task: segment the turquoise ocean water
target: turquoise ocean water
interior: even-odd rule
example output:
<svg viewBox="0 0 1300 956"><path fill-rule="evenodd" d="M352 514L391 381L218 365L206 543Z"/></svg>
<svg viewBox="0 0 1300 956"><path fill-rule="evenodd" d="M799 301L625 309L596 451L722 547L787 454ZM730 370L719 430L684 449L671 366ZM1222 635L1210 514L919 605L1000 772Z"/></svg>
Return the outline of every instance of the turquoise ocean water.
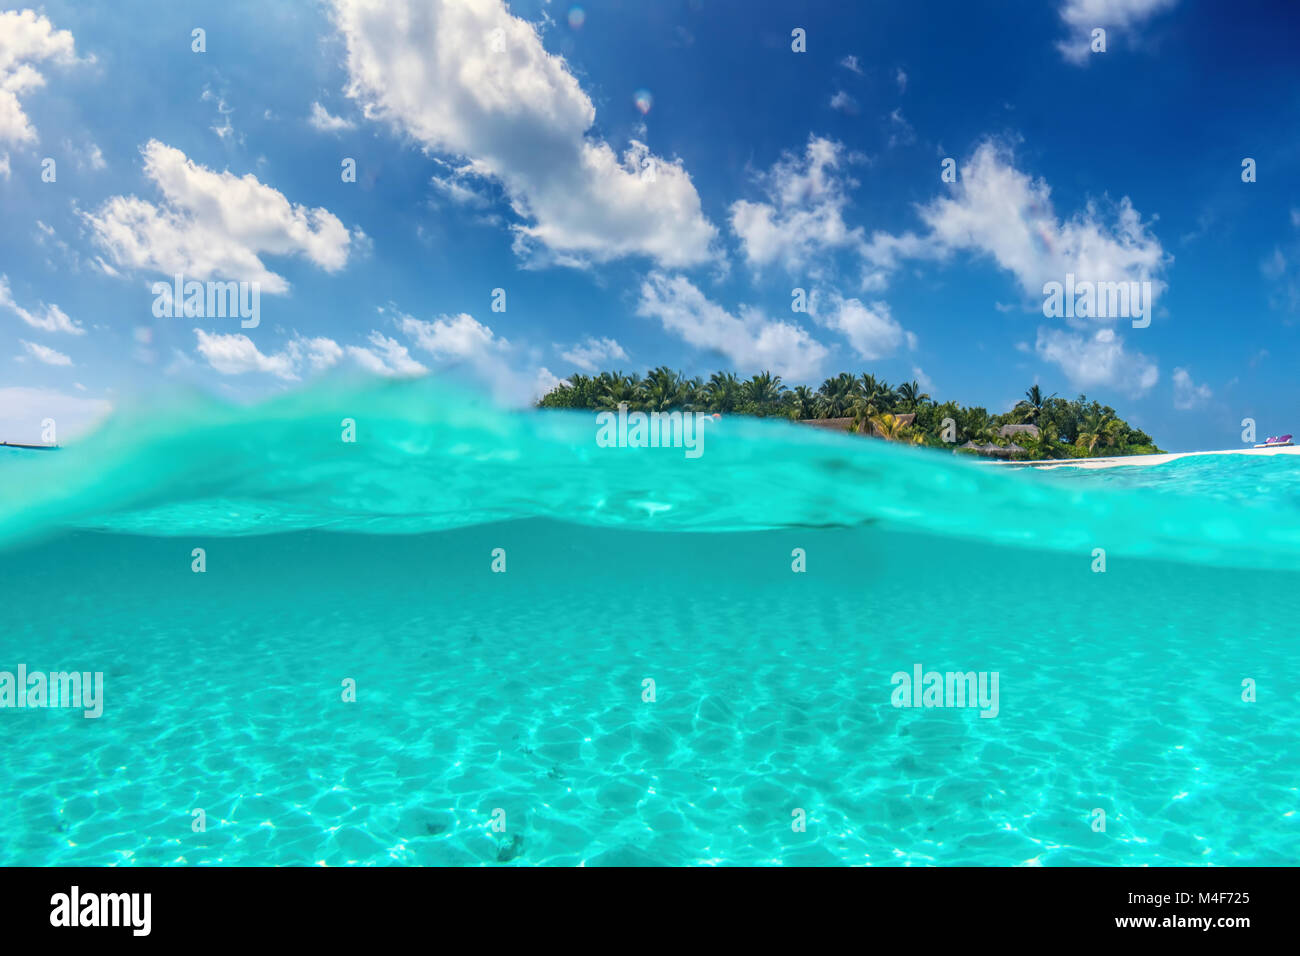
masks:
<svg viewBox="0 0 1300 956"><path fill-rule="evenodd" d="M1300 460L1230 456L1098 472L1009 470L782 423L726 418L707 427L699 459L672 448L598 448L591 414L504 412L469 394L422 383L367 387L332 383L246 409L188 396L121 413L91 437L56 452L0 451L0 670L103 672L103 717L68 709L0 709L0 864L851 865L1292 865L1300 854L1300 719L1295 618L1300 566ZM915 667L999 674L998 716L970 708L894 708L891 676ZM356 421L356 442L341 441L343 418ZM344 679L356 681L356 702L343 701Z"/></svg>

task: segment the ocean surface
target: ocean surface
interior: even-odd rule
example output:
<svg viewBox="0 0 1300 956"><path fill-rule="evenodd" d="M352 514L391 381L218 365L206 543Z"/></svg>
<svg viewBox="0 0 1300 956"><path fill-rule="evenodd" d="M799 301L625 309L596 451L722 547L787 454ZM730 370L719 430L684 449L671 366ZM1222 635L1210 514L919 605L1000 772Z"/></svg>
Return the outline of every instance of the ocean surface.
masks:
<svg viewBox="0 0 1300 956"><path fill-rule="evenodd" d="M248 408L181 394L121 412L93 434L56 452L0 450L0 670L102 672L103 716L65 708L0 708L0 865L1292 865L1300 856L1300 690L1295 609L1300 572L1300 460L1233 455L1103 471L1006 469L785 423L728 418L707 422L699 458L676 448L598 447L593 414L502 410L471 393L420 382L368 386L332 382ZM895 673L997 673L998 708L897 706Z"/></svg>

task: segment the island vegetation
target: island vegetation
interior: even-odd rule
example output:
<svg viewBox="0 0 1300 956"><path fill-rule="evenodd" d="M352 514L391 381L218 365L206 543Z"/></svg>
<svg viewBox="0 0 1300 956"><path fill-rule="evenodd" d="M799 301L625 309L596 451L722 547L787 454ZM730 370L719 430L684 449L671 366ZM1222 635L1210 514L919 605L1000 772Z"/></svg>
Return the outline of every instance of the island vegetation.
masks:
<svg viewBox="0 0 1300 956"><path fill-rule="evenodd" d="M1012 409L997 415L982 407L934 401L915 380L895 386L870 374L839 373L814 389L807 385L785 386L780 377L765 371L743 380L732 372L716 372L706 380L659 366L645 375L604 372L590 376L576 373L538 400L539 408L615 410L624 403L630 411L657 412L677 411L734 414L828 424L843 422L844 429L893 441L966 453L992 455L1013 460L1061 459L1162 453L1149 436L1120 419L1114 409L1082 395L1072 401L1044 393L1038 385L1032 386Z"/></svg>

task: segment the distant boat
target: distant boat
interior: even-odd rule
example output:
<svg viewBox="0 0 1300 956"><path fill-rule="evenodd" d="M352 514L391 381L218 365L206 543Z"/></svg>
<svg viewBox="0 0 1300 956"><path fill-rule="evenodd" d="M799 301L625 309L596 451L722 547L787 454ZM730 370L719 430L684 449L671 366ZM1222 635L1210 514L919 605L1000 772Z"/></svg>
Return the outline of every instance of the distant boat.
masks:
<svg viewBox="0 0 1300 956"><path fill-rule="evenodd" d="M60 446L53 444L35 444L0 441L0 447L6 447L27 449L40 450L51 450L56 449Z"/></svg>
<svg viewBox="0 0 1300 956"><path fill-rule="evenodd" d="M1281 436L1267 438L1264 443L1255 445L1256 448L1275 447L1284 447L1293 445L1291 439L1292 435L1289 434Z"/></svg>

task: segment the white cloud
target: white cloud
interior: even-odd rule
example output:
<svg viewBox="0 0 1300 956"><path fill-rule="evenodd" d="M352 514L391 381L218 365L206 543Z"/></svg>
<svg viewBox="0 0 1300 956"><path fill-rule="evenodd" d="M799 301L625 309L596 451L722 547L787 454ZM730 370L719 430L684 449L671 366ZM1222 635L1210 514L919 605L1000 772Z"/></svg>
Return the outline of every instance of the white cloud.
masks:
<svg viewBox="0 0 1300 956"><path fill-rule="evenodd" d="M515 346L467 313L442 316L432 321L423 321L398 312L395 318L396 325L413 343L416 349L429 355L438 367L459 369L485 384L499 401L509 404L529 404L559 381L548 369L534 365L535 356Z"/></svg>
<svg viewBox="0 0 1300 956"><path fill-rule="evenodd" d="M1178 0L1063 0L1059 15L1070 30L1070 36L1056 45L1067 61L1079 65L1085 63L1091 55L1091 36L1093 28L1104 28L1107 32L1108 51L1112 40L1111 30L1124 30L1138 25L1153 16L1174 6Z"/></svg>
<svg viewBox="0 0 1300 956"><path fill-rule="evenodd" d="M1174 369L1172 376L1174 387L1174 407L1179 410L1189 410L1203 404L1213 396L1209 387L1203 384L1196 386L1187 370L1181 367Z"/></svg>
<svg viewBox="0 0 1300 956"><path fill-rule="evenodd" d="M453 202L462 205L480 208L488 206L490 201L474 175L471 166L452 169L448 175L431 177L431 184L441 193Z"/></svg>
<svg viewBox="0 0 1300 956"><path fill-rule="evenodd" d="M730 226L740 240L747 261L756 270L778 262L793 274L810 266L817 255L829 249L859 246L864 242L861 227L848 228L842 214L848 202L847 190L857 184L841 173L846 160L842 144L815 136L809 139L803 158L786 154L759 180L768 196L768 202L737 201L730 206ZM821 270L814 267L812 273L815 277Z"/></svg>
<svg viewBox="0 0 1300 956"><path fill-rule="evenodd" d="M346 353L370 373L390 377L409 377L422 375L428 371L426 367L411 357L408 349L394 339L386 337L378 331L372 331L369 337L370 347L346 346Z"/></svg>
<svg viewBox="0 0 1300 956"><path fill-rule="evenodd" d="M64 332L74 335L84 335L86 330L80 324L70 319L57 305L41 303L36 313L18 305L12 296L6 275L0 274L0 308L7 308L20 318L23 322L32 327L47 332Z"/></svg>
<svg viewBox="0 0 1300 956"><path fill-rule="evenodd" d="M840 65L856 73L861 74L863 72L858 58L854 55L847 55L840 61Z"/></svg>
<svg viewBox="0 0 1300 956"><path fill-rule="evenodd" d="M887 119L887 128L889 135L888 146L892 148L900 145L909 145L916 141L916 137L914 129L904 116L900 107L892 110Z"/></svg>
<svg viewBox="0 0 1300 956"><path fill-rule="evenodd" d="M1080 387L1109 386L1131 395L1140 395L1154 386L1158 379L1158 367L1143 354L1126 352L1122 339L1110 328L1098 329L1089 336L1064 330L1039 327L1035 351L1040 357L1059 365L1073 384Z"/></svg>
<svg viewBox="0 0 1300 956"><path fill-rule="evenodd" d="M845 113L849 115L856 115L859 110L857 101L850 95L843 91L837 91L832 97L830 101L831 108Z"/></svg>
<svg viewBox="0 0 1300 956"><path fill-rule="evenodd" d="M19 442L42 442L42 421L48 418L57 422L57 439L61 442L84 432L111 411L111 404L106 400L85 398L61 393L50 388L16 387L0 387L0 439Z"/></svg>
<svg viewBox="0 0 1300 956"><path fill-rule="evenodd" d="M905 93L908 81L908 76L901 68L897 68L895 79L899 89L900 93Z"/></svg>
<svg viewBox="0 0 1300 956"><path fill-rule="evenodd" d="M733 315L711 301L683 276L670 277L653 271L643 283L637 311L639 315L658 319L668 331L677 335L694 347L720 353L742 370L770 370L785 377L803 379L814 377L827 355L827 349L800 327L780 320L769 319L753 308L742 306L738 315Z"/></svg>
<svg viewBox="0 0 1300 956"><path fill-rule="evenodd" d="M1044 180L1035 180L1015 168L1009 153L986 140L962 168L949 196L938 197L919 211L931 232L918 243L915 237L872 237L885 263L900 254L924 252L927 244L933 253L946 254L957 249L988 255L1017 278L1026 295L1041 300L1043 285L1049 281L1063 282L1069 272L1079 281L1152 281L1153 294L1158 295L1165 285L1154 277L1172 260L1126 196L1118 203L1113 224L1104 223L1097 205L1093 201L1067 221L1058 220L1052 205L1050 189Z"/></svg>
<svg viewBox="0 0 1300 956"><path fill-rule="evenodd" d="M234 129L231 117L234 111L234 107L229 107L224 98L212 92L210 88L205 87L200 100L206 102L215 101L218 116L221 121L221 125L209 127L217 136L224 141L237 142L242 145L245 138Z"/></svg>
<svg viewBox="0 0 1300 956"><path fill-rule="evenodd" d="M322 337L313 338L297 338L290 342L287 350L294 363L304 362L313 372L323 371L336 365L344 356L344 349L331 339Z"/></svg>
<svg viewBox="0 0 1300 956"><path fill-rule="evenodd" d="M711 260L717 230L703 215L698 194L682 164L652 156L646 146L634 140L620 157L606 141L587 134L595 122L595 108L562 58L546 52L534 25L511 15L501 0L333 0L334 21L347 46L348 95L361 103L366 118L388 122L429 150L467 158L479 175L500 181L522 223L515 226L517 252L531 260L577 265L643 255L665 266L687 266Z"/></svg>
<svg viewBox="0 0 1300 956"><path fill-rule="evenodd" d="M69 366L73 364L70 357L51 348L24 340L20 340L28 355L32 356L42 363L53 366Z"/></svg>
<svg viewBox="0 0 1300 956"><path fill-rule="evenodd" d="M6 151L0 154L0 176L7 180L11 177L10 156Z"/></svg>
<svg viewBox="0 0 1300 956"><path fill-rule="evenodd" d="M224 375L239 375L251 372L269 373L286 380L297 380L293 357L286 352L269 355L264 355L247 336L239 333L227 334L210 334L201 329L194 329L198 339L197 350L213 369Z"/></svg>
<svg viewBox="0 0 1300 956"><path fill-rule="evenodd" d="M417 347L427 352L439 361L456 361L475 358L508 345L506 341L495 336L492 330L464 312L455 316L444 316L431 322L422 321L409 316L401 316L398 322L399 328L414 341Z"/></svg>
<svg viewBox="0 0 1300 956"><path fill-rule="evenodd" d="M267 355L243 334L210 334L195 328L198 339L197 351L212 369L226 376L262 372L290 382L331 369L347 360L369 374L387 377L416 377L428 373L431 369L414 358L406 344L373 329L361 345L342 345L331 338L295 336L278 351ZM519 362L518 350L467 314L445 316L427 323L396 312L394 322L404 334L412 337L415 347L430 353L441 367L461 367L486 384L500 401L515 404L530 403L560 382L547 368ZM166 373L175 374L195 364L179 352Z"/></svg>
<svg viewBox="0 0 1300 956"><path fill-rule="evenodd" d="M812 314L818 322L843 334L857 355L864 360L876 360L892 355L909 340L909 335L896 320L892 318L888 304L880 300L867 305L855 298L843 298L836 295L831 299L831 311L823 316L819 310Z"/></svg>
<svg viewBox="0 0 1300 956"><path fill-rule="evenodd" d="M63 144L64 151L72 155L77 169L83 171L87 170L96 171L106 168L107 164L99 146L93 142L88 141L84 146L79 148L69 139L64 139Z"/></svg>
<svg viewBox="0 0 1300 956"><path fill-rule="evenodd" d="M198 341L196 350L214 370L224 375L241 375L249 373L270 374L287 381L299 381L305 374L319 373L334 367L348 357L366 372L386 377L417 376L429 371L411 357L408 349L399 342L375 330L370 333L366 345L342 345L330 338L294 336L280 351L269 354L263 352L244 334L211 334L195 328ZM187 357L180 355L168 370L171 374L191 364Z"/></svg>
<svg viewBox="0 0 1300 956"><path fill-rule="evenodd" d="M357 125L354 121L331 115L319 102L313 102L308 122L316 130L330 133L353 129Z"/></svg>
<svg viewBox="0 0 1300 956"><path fill-rule="evenodd" d="M548 393L564 382L544 367L540 367L533 383L532 400L534 401Z"/></svg>
<svg viewBox="0 0 1300 956"><path fill-rule="evenodd" d="M48 18L29 10L0 12L0 142L35 144L39 137L23 110L18 96L45 84L44 76L32 65L46 61L61 63L76 62L74 38L68 30L56 30Z"/></svg>
<svg viewBox="0 0 1300 956"><path fill-rule="evenodd" d="M628 361L628 355L619 343L611 338L597 338L588 336L584 342L575 344L560 353L560 357L572 365L587 372L595 372L603 367L603 363L620 360Z"/></svg>
<svg viewBox="0 0 1300 956"><path fill-rule="evenodd" d="M133 196L113 196L94 213L81 213L95 240L117 265L203 280L213 277L260 283L263 293L286 293L289 283L263 265L261 255L300 255L328 272L336 272L347 264L352 236L339 219L325 209L291 204L282 193L258 181L251 173L239 178L228 171L219 173L190 161L183 152L152 139L143 149L145 173L164 196L160 206Z"/></svg>

